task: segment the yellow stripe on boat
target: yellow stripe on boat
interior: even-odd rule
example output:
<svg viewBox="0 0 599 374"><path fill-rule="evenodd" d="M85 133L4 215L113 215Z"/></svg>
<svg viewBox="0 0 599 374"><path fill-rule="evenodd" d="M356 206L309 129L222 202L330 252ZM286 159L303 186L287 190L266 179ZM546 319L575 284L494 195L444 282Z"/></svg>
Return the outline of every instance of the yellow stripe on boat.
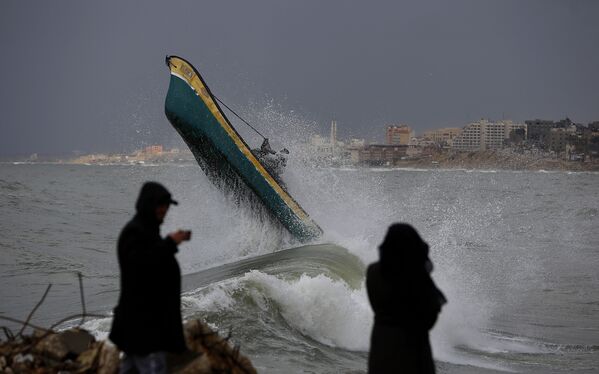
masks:
<svg viewBox="0 0 599 374"><path fill-rule="evenodd" d="M170 67L171 73L186 82L196 93L200 97L224 130L225 130L240 150L260 173L262 176L276 192L285 202L290 209L302 220L310 219L307 214L295 201L274 179L257 159L245 143L240 137L223 114L199 76L195 73L194 68L185 61L174 56L170 58Z"/></svg>

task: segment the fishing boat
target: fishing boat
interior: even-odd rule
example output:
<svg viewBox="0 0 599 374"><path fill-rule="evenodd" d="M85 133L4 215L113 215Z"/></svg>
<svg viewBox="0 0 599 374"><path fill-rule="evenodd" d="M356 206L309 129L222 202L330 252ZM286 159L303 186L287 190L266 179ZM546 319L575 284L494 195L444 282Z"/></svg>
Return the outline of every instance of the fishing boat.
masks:
<svg viewBox="0 0 599 374"><path fill-rule="evenodd" d="M176 56L166 56L166 63L170 71L170 82L165 104L165 112L168 119L187 144L200 166L212 182L220 188L234 190L249 190L295 238L304 242L313 240L322 235L322 230L318 225L290 195L261 162L233 126L219 106L217 98L213 95L198 71L188 61Z"/></svg>

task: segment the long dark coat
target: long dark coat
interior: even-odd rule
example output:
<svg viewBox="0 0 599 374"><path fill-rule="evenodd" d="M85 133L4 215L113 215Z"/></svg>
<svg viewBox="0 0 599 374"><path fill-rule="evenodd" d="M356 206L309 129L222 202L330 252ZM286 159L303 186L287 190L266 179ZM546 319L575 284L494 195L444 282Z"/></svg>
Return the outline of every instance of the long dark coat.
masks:
<svg viewBox="0 0 599 374"><path fill-rule="evenodd" d="M375 317L371 338L368 366L369 373L407 373L411 374L436 373L429 340L429 331L435 323L442 304L446 301L442 293L438 290L429 274L432 265L428 259L428 246L416 237L405 237L406 227L391 227L402 234L401 240L397 242L398 237L388 237L381 247L381 261L372 264L367 268L366 286L369 298Z"/></svg>
<svg viewBox="0 0 599 374"><path fill-rule="evenodd" d="M159 231L160 222L156 219L156 208L159 204L170 200L170 195L166 189L159 184L150 182L143 187L136 205L137 214L123 229L118 240L118 258L120 269L121 290L118 304L114 310L113 324L109 337L124 353L142 355L157 351L180 352L186 349L183 332L180 306L181 278L180 269L176 259L177 247L171 238L161 238Z"/></svg>

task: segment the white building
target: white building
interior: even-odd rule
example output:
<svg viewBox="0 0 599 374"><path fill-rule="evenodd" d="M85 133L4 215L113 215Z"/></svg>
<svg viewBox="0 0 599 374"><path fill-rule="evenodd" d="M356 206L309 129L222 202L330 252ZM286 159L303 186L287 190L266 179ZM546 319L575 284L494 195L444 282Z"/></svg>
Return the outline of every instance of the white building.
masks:
<svg viewBox="0 0 599 374"><path fill-rule="evenodd" d="M518 129L522 129L526 130L526 125L522 124L515 124L511 121L504 121L492 122L483 119L465 126L460 134L453 139L452 149L468 151L482 150L503 148L506 139L509 139L511 131Z"/></svg>

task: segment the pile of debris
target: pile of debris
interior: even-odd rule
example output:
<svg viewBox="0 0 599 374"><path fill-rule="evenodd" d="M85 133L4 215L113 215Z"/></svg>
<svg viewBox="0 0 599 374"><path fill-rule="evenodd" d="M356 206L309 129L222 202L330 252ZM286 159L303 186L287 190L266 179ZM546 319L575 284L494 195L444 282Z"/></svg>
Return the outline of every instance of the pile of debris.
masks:
<svg viewBox="0 0 599 374"><path fill-rule="evenodd" d="M173 368L172 372L184 374L191 373L220 373L243 374L253 374L257 373L250 360L245 356L240 353L239 346L232 347L229 341L230 335L224 338L220 337L217 332L213 331L207 324L199 320L192 320L185 323L184 328L185 336L187 345L190 351L201 355L183 366L179 371L175 365L169 366Z"/></svg>
<svg viewBox="0 0 599 374"><path fill-rule="evenodd" d="M86 373L117 374L120 362L120 353L116 347L105 341L97 341L86 329L75 328L59 332L48 330L35 330L32 335L21 335L0 343L0 373L54 373L58 372L69 373ZM240 354L239 348L231 345L228 337L222 338L205 323L198 320L193 320L186 323L184 327L187 345L191 352L181 355L168 355L169 373L211 373L254 374L256 370L248 358Z"/></svg>
<svg viewBox="0 0 599 374"><path fill-rule="evenodd" d="M92 334L80 327L86 317L106 318L106 316L87 313L83 290L82 275L78 272L81 299L82 313L69 316L64 318L47 329L33 325L30 321L35 312L44 301L50 290L52 285L48 286L42 297L24 321L1 315L0 319L21 324L23 328L15 335L8 327L0 326L6 337L6 341L0 341L0 373L10 374L27 373L43 374L48 373L89 373L112 374L118 373L121 357L119 350L108 341L97 341ZM255 374L255 369L248 358L240 354L238 346L232 347L229 341L230 334L223 339L205 323L198 320L190 320L184 326L185 337L189 351L183 354L167 356L167 363L170 373L193 373L206 374L210 373ZM82 318L78 327L58 332L54 328L76 318ZM34 329L31 335L24 334L26 326Z"/></svg>
<svg viewBox="0 0 599 374"><path fill-rule="evenodd" d="M60 372L83 373L117 373L119 364L119 351L109 343L96 341L92 334L82 329L75 328L60 332L36 330L32 335L23 335L0 343L0 373L53 373Z"/></svg>

